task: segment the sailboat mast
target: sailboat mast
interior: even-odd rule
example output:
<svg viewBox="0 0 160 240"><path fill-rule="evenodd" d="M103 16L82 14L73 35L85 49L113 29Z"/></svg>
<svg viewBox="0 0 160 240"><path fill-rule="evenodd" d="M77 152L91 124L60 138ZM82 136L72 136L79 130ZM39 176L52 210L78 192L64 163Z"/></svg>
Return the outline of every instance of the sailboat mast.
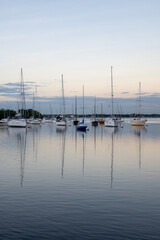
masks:
<svg viewBox="0 0 160 240"><path fill-rule="evenodd" d="M84 84L83 86L83 119L84 117Z"/></svg>
<svg viewBox="0 0 160 240"><path fill-rule="evenodd" d="M101 103L101 120L103 116L103 103Z"/></svg>
<svg viewBox="0 0 160 240"><path fill-rule="evenodd" d="M112 107L112 117L113 115L113 76L112 69L113 67L111 65L111 93Z"/></svg>
<svg viewBox="0 0 160 240"><path fill-rule="evenodd" d="M32 111L33 119L35 119L35 109L34 111L35 107L35 96L33 91L33 110Z"/></svg>
<svg viewBox="0 0 160 240"><path fill-rule="evenodd" d="M63 77L63 73L61 77L62 77L62 91L63 105L63 114L62 114L64 118L65 112L65 103L64 92L64 88Z"/></svg>
<svg viewBox="0 0 160 240"><path fill-rule="evenodd" d="M141 82L139 82L139 118L141 114Z"/></svg>
<svg viewBox="0 0 160 240"><path fill-rule="evenodd" d="M23 72L22 67L21 70L21 84L20 88L21 94L21 107L20 111L21 115L24 115L24 111L26 107L25 106L25 98L24 87Z"/></svg>
<svg viewBox="0 0 160 240"><path fill-rule="evenodd" d="M94 118L96 121L96 97L94 97Z"/></svg>
<svg viewBox="0 0 160 240"><path fill-rule="evenodd" d="M75 95L75 118L77 121L77 95Z"/></svg>

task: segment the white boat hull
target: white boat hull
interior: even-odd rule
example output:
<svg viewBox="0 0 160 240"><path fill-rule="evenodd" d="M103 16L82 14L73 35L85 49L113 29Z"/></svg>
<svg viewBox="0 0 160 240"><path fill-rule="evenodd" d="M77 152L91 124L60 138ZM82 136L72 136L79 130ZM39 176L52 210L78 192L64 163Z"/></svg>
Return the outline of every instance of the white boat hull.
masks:
<svg viewBox="0 0 160 240"><path fill-rule="evenodd" d="M8 120L9 119L5 118L1 120L0 121L0 126L7 126L8 124Z"/></svg>
<svg viewBox="0 0 160 240"><path fill-rule="evenodd" d="M144 126L146 121L147 120L143 120L135 119L131 121L131 126Z"/></svg>
<svg viewBox="0 0 160 240"><path fill-rule="evenodd" d="M116 119L109 119L105 121L105 126L108 127L118 127L118 123L117 123Z"/></svg>
<svg viewBox="0 0 160 240"><path fill-rule="evenodd" d="M45 119L44 122L47 123L53 123L55 121L51 119Z"/></svg>
<svg viewBox="0 0 160 240"><path fill-rule="evenodd" d="M56 122L56 126L66 126L67 124L67 122L62 120L63 121L58 121Z"/></svg>
<svg viewBox="0 0 160 240"><path fill-rule="evenodd" d="M32 120L28 122L29 124L40 125L41 124L41 120L35 120L37 119L33 120Z"/></svg>
<svg viewBox="0 0 160 240"><path fill-rule="evenodd" d="M26 128L27 126L26 120L24 119L12 119L8 121L8 126L11 127L17 127Z"/></svg>

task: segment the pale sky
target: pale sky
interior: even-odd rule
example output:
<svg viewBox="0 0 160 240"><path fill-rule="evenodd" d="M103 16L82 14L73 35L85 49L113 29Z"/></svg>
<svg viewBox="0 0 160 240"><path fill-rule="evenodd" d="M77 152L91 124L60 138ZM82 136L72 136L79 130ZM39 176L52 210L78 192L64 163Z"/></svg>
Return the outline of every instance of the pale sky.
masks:
<svg viewBox="0 0 160 240"><path fill-rule="evenodd" d="M14 89L11 90L11 84L15 84L20 81L20 69L23 67L24 81L28 83L28 93L32 93L37 85L37 92L39 97L48 98L61 96L61 74L64 74L64 84L65 96L82 95L82 86L85 85L85 96L93 96L105 98L110 97L110 67L113 65L114 96L118 98L136 98L139 82L141 82L142 88L142 92L145 97L156 96L158 107L160 104L160 69L159 65L160 61L160 0L42 0L0 0L0 54L1 58L0 71L0 101L7 100L11 100Z"/></svg>

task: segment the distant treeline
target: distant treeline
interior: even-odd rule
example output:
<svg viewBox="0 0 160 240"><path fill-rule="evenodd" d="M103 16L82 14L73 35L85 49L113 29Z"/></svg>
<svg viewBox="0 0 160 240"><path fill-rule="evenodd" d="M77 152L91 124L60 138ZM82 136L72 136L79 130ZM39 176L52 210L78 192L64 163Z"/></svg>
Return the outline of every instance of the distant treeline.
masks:
<svg viewBox="0 0 160 240"><path fill-rule="evenodd" d="M120 114L114 114L115 117L128 118L133 118L137 116L137 114L133 113L131 114L124 114L118 115ZM160 117L160 114L141 114L141 117L148 118L156 118ZM44 114L43 117L49 118L53 116L54 117L60 116L60 114ZM89 118L93 117L93 114L85 114L86 119L87 118ZM103 116L104 118L109 117L112 115L110 114L103 114ZM66 117L70 117L73 115L71 114L65 114ZM97 118L102 118L102 116L97 114L96 117ZM76 116L81 118L84 116L82 115L81 116L80 114Z"/></svg>
<svg viewBox="0 0 160 240"><path fill-rule="evenodd" d="M22 117L27 118L33 117L36 118L43 118L43 115L39 112L37 111L33 111L33 109L27 109L25 110L20 110L17 112L20 113L21 112ZM17 113L15 110L7 109L0 109L0 119L7 118L11 118L15 117L15 116Z"/></svg>
<svg viewBox="0 0 160 240"><path fill-rule="evenodd" d="M42 114L39 112L35 110L33 112L33 109L27 109L25 110L20 110L17 112L21 112L21 113L24 118L28 118L32 117L37 118L41 118L45 117L47 118L60 116L60 114ZM7 118L13 118L18 113L14 110L8 109L0 109L0 119ZM120 114L114 114L115 117L130 118L136 117L136 114L134 113L130 114L124 114L118 115ZM141 114L142 117L147 118L156 118L160 117L160 114ZM89 118L94 116L91 114L85 114L85 117ZM104 118L112 116L109 114L103 114L103 116ZM67 114L64 116L69 117L73 116L71 115L73 114ZM101 118L102 116L97 114L96 116L97 118ZM83 117L83 115L79 115L76 117Z"/></svg>

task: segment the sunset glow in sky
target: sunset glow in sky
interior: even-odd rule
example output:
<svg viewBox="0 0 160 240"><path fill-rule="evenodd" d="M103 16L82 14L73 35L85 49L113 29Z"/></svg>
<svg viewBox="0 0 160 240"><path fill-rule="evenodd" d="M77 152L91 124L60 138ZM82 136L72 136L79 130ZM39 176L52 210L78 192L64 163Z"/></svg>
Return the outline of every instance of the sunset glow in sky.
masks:
<svg viewBox="0 0 160 240"><path fill-rule="evenodd" d="M0 54L1 58L0 71L0 101L11 100L15 92L7 89L12 83L16 83L20 81L20 69L23 68L24 80L29 86L27 90L30 95L34 91L37 84L37 92L39 97L57 97L61 96L61 75L63 72L64 78L65 96L82 96L82 86L85 86L85 96L110 97L110 66L113 66L114 92L115 97L120 98L136 98L139 82L141 82L143 96L148 97L156 97L158 106L160 106L160 45L160 0L115 0L111 1L107 0L28 0L0 0Z"/></svg>

